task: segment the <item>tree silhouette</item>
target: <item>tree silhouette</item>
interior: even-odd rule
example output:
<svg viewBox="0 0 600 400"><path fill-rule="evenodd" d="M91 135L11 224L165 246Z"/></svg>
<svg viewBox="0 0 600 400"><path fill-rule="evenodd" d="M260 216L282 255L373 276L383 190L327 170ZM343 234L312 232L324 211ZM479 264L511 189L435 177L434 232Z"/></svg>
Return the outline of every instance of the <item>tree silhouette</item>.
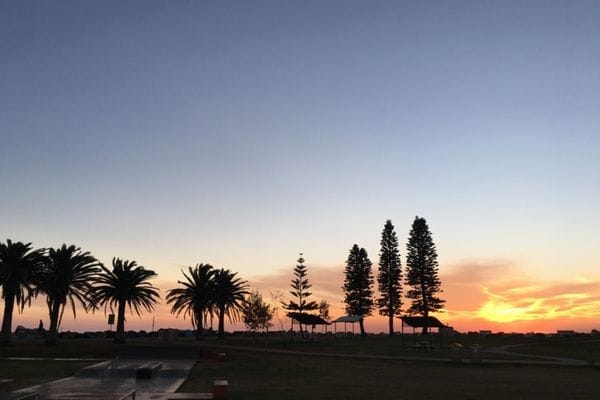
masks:
<svg viewBox="0 0 600 400"><path fill-rule="evenodd" d="M379 262L379 271L377 279L380 296L377 300L377 305L379 309L379 315L388 316L389 334L391 337L394 333L394 317L401 315L402 297L402 283L401 262L398 247L398 239L391 220L387 220L382 232L380 257Z"/></svg>
<svg viewBox="0 0 600 400"><path fill-rule="evenodd" d="M248 294L246 281L236 277L237 273L233 273L226 269L221 269L215 271L212 281L212 298L215 310L218 316L218 336L221 340L225 338L224 321L226 315L231 322L239 319L239 314L242 309L246 295Z"/></svg>
<svg viewBox="0 0 600 400"><path fill-rule="evenodd" d="M32 249L31 243L13 242L9 239L4 243L0 243L0 282L2 289L2 297L4 300L4 307L1 332L0 333L0 345L9 345L12 341L12 320L15 302L22 310L26 303L31 300L34 290L34 284L36 277L44 266L45 258L45 249Z"/></svg>
<svg viewBox="0 0 600 400"><path fill-rule="evenodd" d="M323 320L328 321L331 319L330 312L330 305L328 301L324 299L322 299L318 304L319 318L320 316Z"/></svg>
<svg viewBox="0 0 600 400"><path fill-rule="evenodd" d="M246 298L242 310L242 318L244 323L249 330L252 331L253 335L260 329L267 329L271 326L270 322L274 315L274 311L272 307L264 301L262 295L257 291L252 291Z"/></svg>
<svg viewBox="0 0 600 400"><path fill-rule="evenodd" d="M213 284L212 282L215 271L211 265L207 264L198 264L193 268L188 266L188 274L182 272L186 281L177 281L182 287L168 290L166 298L168 304L172 305L171 312L178 317L182 312L184 316L191 316L192 324L196 330L196 340L204 340L204 325L210 312L212 312L213 300Z"/></svg>
<svg viewBox="0 0 600 400"><path fill-rule="evenodd" d="M115 343L125 343L125 331L124 327L126 306L128 306L131 313L135 313L140 317L142 309L151 312L154 308L159 298L158 290L148 281L158 275L154 271L146 269L142 266L138 266L135 261L122 260L118 258L112 258L112 270L107 269L104 265L101 265L102 272L93 278L93 290L90 296L90 304L95 307L104 306L105 314L108 308L113 312L115 305L117 309L117 324L115 336Z"/></svg>
<svg viewBox="0 0 600 400"><path fill-rule="evenodd" d="M365 249L360 248L355 243L350 251L346 264L345 271L345 279L343 289L345 296L344 301L346 305L345 309L347 314L352 315L357 315L362 317L359 322L361 335L365 336L364 321L364 317L372 314L374 306L372 286L374 282L371 268L372 264Z"/></svg>
<svg viewBox="0 0 600 400"><path fill-rule="evenodd" d="M308 298L313 294L308 291L312 286L309 282L307 276L307 272L301 252L299 259L298 257L296 267L293 269L294 277L291 281L292 290L290 292L297 301L291 300L287 303L282 303L283 307L290 312L294 312L303 313L307 311L313 311L318 309L318 304L314 301L309 301ZM303 330L302 325L299 321L299 324L301 335L303 335Z"/></svg>
<svg viewBox="0 0 600 400"><path fill-rule="evenodd" d="M443 310L443 305L445 301L436 296L442 292L441 287L441 282L438 276L438 267L436 247L432 239L431 233L425 219L417 216L414 220L407 245L407 271L406 282L410 287L407 293L407 297L412 300L408 313L412 315L422 315L427 322L430 312L434 312ZM422 333L428 334L428 326L424 325Z"/></svg>
<svg viewBox="0 0 600 400"><path fill-rule="evenodd" d="M36 282L36 294L40 292L45 293L49 312L50 324L46 340L46 344L55 344L58 336L58 329L67 301L71 304L74 317L76 317L76 301L87 311L88 307L88 297L92 287L91 282L96 274L100 272L100 263L87 252L81 252L81 249L73 245L67 247L65 243L59 249L49 248L47 260Z"/></svg>

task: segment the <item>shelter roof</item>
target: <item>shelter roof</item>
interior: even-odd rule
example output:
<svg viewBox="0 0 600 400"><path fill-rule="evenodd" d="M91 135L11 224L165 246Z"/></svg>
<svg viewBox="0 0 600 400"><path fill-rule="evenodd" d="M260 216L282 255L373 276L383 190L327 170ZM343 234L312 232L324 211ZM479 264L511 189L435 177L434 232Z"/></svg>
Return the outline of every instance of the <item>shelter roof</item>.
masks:
<svg viewBox="0 0 600 400"><path fill-rule="evenodd" d="M342 322L359 322L362 318L361 316L357 315L349 315L345 316L342 316L331 322L337 323Z"/></svg>
<svg viewBox="0 0 600 400"><path fill-rule="evenodd" d="M317 315L312 314L293 312L286 314L294 320L302 324L309 325L330 325L331 323L326 321Z"/></svg>
<svg viewBox="0 0 600 400"><path fill-rule="evenodd" d="M421 316L404 316L399 318L407 325L414 328L422 328L426 326L428 327L443 328L448 327L445 325L435 317L430 316L426 318Z"/></svg>

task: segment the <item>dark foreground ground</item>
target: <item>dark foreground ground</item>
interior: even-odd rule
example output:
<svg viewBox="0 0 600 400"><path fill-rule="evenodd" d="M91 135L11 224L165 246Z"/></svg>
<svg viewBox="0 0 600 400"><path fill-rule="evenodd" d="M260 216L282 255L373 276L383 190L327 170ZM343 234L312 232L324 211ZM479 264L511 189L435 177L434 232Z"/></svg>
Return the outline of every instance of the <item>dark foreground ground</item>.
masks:
<svg viewBox="0 0 600 400"><path fill-rule="evenodd" d="M462 336L440 341L436 338L431 338L436 350L430 352L414 351L412 338L405 338L404 348L400 339L381 336L363 339L356 337L321 340L309 343L279 339L228 338L224 344L242 347L237 349L219 347L221 343L212 338L200 344L188 339L180 339L167 345L187 347L191 353L200 355L186 382L180 387L179 392L209 392L214 380L227 379L230 383L230 398L237 399L458 399L600 399L600 369L587 367L522 365L516 362L528 362L534 355L559 356L582 360L600 355L600 342L594 337L553 338L514 336ZM94 362L87 360L69 361L47 360L54 357L72 357L109 359L124 349L107 339L73 339L62 341L56 347L46 347L40 342L17 342L14 346L0 349L0 357L39 357L45 360L14 360L0 359L0 379L6 378L15 379L15 389L72 375L77 369ZM450 342L460 342L466 349L475 343L483 348L484 363L471 365L429 360L451 357ZM489 353L487 349L516 345L513 349L523 356ZM155 338L130 340L128 345L166 345L161 341ZM409 360L359 358L363 356L382 356L405 357ZM502 365L485 363L485 359L502 360L510 362ZM225 361L219 361L215 354L226 351ZM355 357L328 357L329 354L349 354ZM288 354L275 354L281 350L295 352Z"/></svg>
<svg viewBox="0 0 600 400"><path fill-rule="evenodd" d="M225 362L201 360L192 370L188 379L179 390L183 392L207 391L214 379L229 379L231 399L446 399L487 399L600 399L600 370L587 367L551 367L508 365L463 365L435 362L409 362L382 360L339 359L326 357L287 355L270 355L265 359L264 355L240 352L229 353Z"/></svg>

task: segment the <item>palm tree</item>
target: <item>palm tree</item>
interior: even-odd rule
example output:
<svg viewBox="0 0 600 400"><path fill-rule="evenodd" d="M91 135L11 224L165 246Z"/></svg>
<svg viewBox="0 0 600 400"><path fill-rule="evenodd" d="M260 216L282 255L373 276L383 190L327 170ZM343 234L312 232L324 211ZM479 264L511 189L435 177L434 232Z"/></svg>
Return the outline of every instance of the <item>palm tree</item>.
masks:
<svg viewBox="0 0 600 400"><path fill-rule="evenodd" d="M168 304L172 304L171 312L177 316L183 313L184 317L187 315L191 317L192 323L196 330L196 340L203 340L203 324L212 309L213 299L213 295L212 282L215 271L211 265L207 264L197 264L194 268L188 267L189 275L182 271L186 281L177 281L182 287L168 290L166 298Z"/></svg>
<svg viewBox="0 0 600 400"><path fill-rule="evenodd" d="M65 243L59 249L49 249L47 261L36 282L36 293L41 292L45 293L49 312L50 326L46 340L46 344L55 344L58 336L58 329L67 301L71 304L74 318L76 315L75 303L79 302L87 313L88 307L88 296L92 288L91 282L96 274L100 272L100 263L87 252L81 252L81 249L73 245L67 247Z"/></svg>
<svg viewBox="0 0 600 400"><path fill-rule="evenodd" d="M140 317L142 309L151 312L154 308L159 298L158 290L148 280L158 275L154 271L146 269L142 266L138 266L135 261L122 260L118 258L113 258L112 263L112 271L100 264L102 272L93 279L93 289L89 297L90 305L94 307L104 306L105 314L108 308L113 312L115 305L117 309L117 326L114 342L119 343L125 343L125 331L124 327L126 306L128 306L131 313L135 312Z"/></svg>
<svg viewBox="0 0 600 400"><path fill-rule="evenodd" d="M225 338L224 323L225 315L232 322L238 320L245 301L245 296L249 294L248 290L247 282L240 278L236 278L237 273L232 273L230 270L222 269L216 270L213 279L213 305L218 316L218 336L221 340Z"/></svg>
<svg viewBox="0 0 600 400"><path fill-rule="evenodd" d="M5 345L11 344L12 340L12 318L15 303L23 309L26 302L30 301L34 291L33 281L43 266L45 258L45 249L32 249L31 243L13 242L8 239L6 243L0 243L0 283L2 287L2 297L4 300L4 311L0 336L0 344Z"/></svg>

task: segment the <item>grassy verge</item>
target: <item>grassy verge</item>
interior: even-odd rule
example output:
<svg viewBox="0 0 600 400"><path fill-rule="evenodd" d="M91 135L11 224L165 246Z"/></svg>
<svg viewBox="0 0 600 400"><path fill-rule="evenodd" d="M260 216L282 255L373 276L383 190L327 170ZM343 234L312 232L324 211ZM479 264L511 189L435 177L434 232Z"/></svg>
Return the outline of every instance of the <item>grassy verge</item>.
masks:
<svg viewBox="0 0 600 400"><path fill-rule="evenodd" d="M599 371L588 368L496 366L492 365L459 365L442 363L375 360L338 359L314 356L274 355L255 354L243 352L228 352L228 360L224 362L209 361L205 360L198 362L192 370L188 379L178 391L183 392L209 392L214 379L229 379L231 399L363 399L368 398L391 399L484 399L488 400L513 398L518 399L589 399L600 398Z"/></svg>
<svg viewBox="0 0 600 400"><path fill-rule="evenodd" d="M561 357L585 360L593 359L598 362L600 359L600 340L584 340L577 338L552 338L545 341L537 343L533 343L522 346L517 346L510 350L522 354Z"/></svg>
<svg viewBox="0 0 600 400"><path fill-rule="evenodd" d="M51 358L110 358L117 354L119 346L113 343L111 339L67 339L59 341L55 346L48 346L44 344L43 340L27 340L17 341L11 346L1 348L1 357L28 357Z"/></svg>
<svg viewBox="0 0 600 400"><path fill-rule="evenodd" d="M38 360L17 361L13 360L0 360L0 378L5 379L13 379L13 390L15 390L63 378L73 375L77 370L91 364L90 362L72 361Z"/></svg>
<svg viewBox="0 0 600 400"><path fill-rule="evenodd" d="M221 343L227 345L255 347L263 347L267 345L269 349L346 354L362 354L392 356L449 357L451 343L460 343L467 349L474 344L481 345L483 352L487 348L510 344L527 343L528 346L515 348L515 351L532 354L544 354L553 355L564 351L569 352L580 345L581 339L566 344L542 338L519 336L515 337L494 335L487 336L475 335L463 335L441 338L435 335L428 337L406 335L404 339L399 336L392 337L382 336L370 336L363 338L359 336L335 337L319 337L316 341L306 342L297 339L293 341L283 337L270 337L267 343L264 337L253 339L249 337L230 337L223 342L208 337L205 343ZM31 340L15 341L13 346L2 348L2 357L80 358L111 358L118 354L120 346L113 343L111 339L93 339L67 339L59 341L56 346L47 346L40 340ZM156 338L137 338L128 340L127 345L143 344L196 346L194 338L180 338L174 342L165 343ZM434 351L428 352L414 350L412 345L417 342L430 342L434 347ZM502 356L489 355L495 358L502 358ZM589 346L599 346L597 342Z"/></svg>
<svg viewBox="0 0 600 400"><path fill-rule="evenodd" d="M492 336L483 336L473 337L465 335L449 338L442 338L433 335L424 339L420 336L414 337L407 335L404 339L400 337L373 336L363 337L355 336L328 338L321 337L318 341L306 342L299 340L292 341L279 337L270 337L267 342L263 336L255 339L242 337L230 338L223 342L210 340L206 343L250 347L266 348L273 350L286 350L319 353L389 356L394 357L451 358L451 345L456 342L462 345L465 353L469 353L471 345L480 345L483 351L487 348L514 343L515 338L508 338ZM484 353L485 359L528 359L527 354L522 357L491 353ZM429 342L434 347L434 351L420 351L413 348L414 342ZM531 339L532 344L537 339ZM518 338L525 341L526 339Z"/></svg>

